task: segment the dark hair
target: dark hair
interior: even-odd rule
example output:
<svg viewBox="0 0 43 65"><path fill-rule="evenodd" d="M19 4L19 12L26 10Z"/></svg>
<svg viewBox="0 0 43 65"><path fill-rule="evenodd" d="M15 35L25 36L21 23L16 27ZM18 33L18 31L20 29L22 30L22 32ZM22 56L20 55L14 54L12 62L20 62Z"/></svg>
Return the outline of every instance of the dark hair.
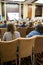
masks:
<svg viewBox="0 0 43 65"><path fill-rule="evenodd" d="M7 25L7 31L10 31L13 35L14 31L14 28L13 23L12 25L11 23Z"/></svg>
<svg viewBox="0 0 43 65"><path fill-rule="evenodd" d="M7 22L5 19L4 21L5 25Z"/></svg>
<svg viewBox="0 0 43 65"><path fill-rule="evenodd" d="M41 33L43 33L43 25L41 24L40 24L36 26L35 29L37 31Z"/></svg>
<svg viewBox="0 0 43 65"><path fill-rule="evenodd" d="M23 25L27 24L25 23L27 22L23 22Z"/></svg>
<svg viewBox="0 0 43 65"><path fill-rule="evenodd" d="M29 22L29 27L32 27L33 26L33 22Z"/></svg>

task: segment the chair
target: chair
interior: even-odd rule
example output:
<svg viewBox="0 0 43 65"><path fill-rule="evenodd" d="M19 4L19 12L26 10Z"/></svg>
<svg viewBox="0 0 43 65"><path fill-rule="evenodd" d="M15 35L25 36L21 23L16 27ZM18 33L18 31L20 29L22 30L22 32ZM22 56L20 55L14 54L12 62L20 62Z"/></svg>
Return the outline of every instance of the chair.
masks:
<svg viewBox="0 0 43 65"><path fill-rule="evenodd" d="M1 40L4 34L7 30L7 28L0 28L1 32Z"/></svg>
<svg viewBox="0 0 43 65"><path fill-rule="evenodd" d="M28 34L36 28L32 27L28 27L26 32L26 36Z"/></svg>
<svg viewBox="0 0 43 65"><path fill-rule="evenodd" d="M35 46L34 44L35 53L39 53L43 52L43 35L37 35L35 39Z"/></svg>
<svg viewBox="0 0 43 65"><path fill-rule="evenodd" d="M7 30L7 28L0 28L0 29L3 35Z"/></svg>
<svg viewBox="0 0 43 65"><path fill-rule="evenodd" d="M2 39L2 34L0 29L0 39Z"/></svg>
<svg viewBox="0 0 43 65"><path fill-rule="evenodd" d="M17 45L18 41L17 40L13 40L11 41L0 41L0 54L1 64L3 65L3 63L11 61L16 60L17 56L16 55ZM16 62L16 64L17 64L17 63Z"/></svg>
<svg viewBox="0 0 43 65"><path fill-rule="evenodd" d="M35 60L37 64L41 65L42 64L43 65L43 36L39 35L37 35L35 39L34 52L35 50Z"/></svg>
<svg viewBox="0 0 43 65"><path fill-rule="evenodd" d="M34 44L34 38L21 38L19 39L19 62L21 62L21 58L25 58L26 57L32 56L32 48ZM27 62L27 61L26 61ZM28 62L29 63L29 62ZM20 63L19 64L20 64Z"/></svg>
<svg viewBox="0 0 43 65"><path fill-rule="evenodd" d="M20 32L21 36L21 37L25 37L26 35L26 33L27 27L20 28L20 27L16 29Z"/></svg>

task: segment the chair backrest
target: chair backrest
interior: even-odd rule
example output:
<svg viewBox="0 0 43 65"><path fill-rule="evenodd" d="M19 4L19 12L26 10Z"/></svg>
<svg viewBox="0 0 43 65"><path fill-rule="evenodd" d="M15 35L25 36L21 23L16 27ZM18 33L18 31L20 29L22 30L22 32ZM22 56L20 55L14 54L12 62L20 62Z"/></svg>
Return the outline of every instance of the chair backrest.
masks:
<svg viewBox="0 0 43 65"><path fill-rule="evenodd" d="M25 27L21 28L16 29L20 32L21 36L21 37L25 37L26 36L26 32L27 28Z"/></svg>
<svg viewBox="0 0 43 65"><path fill-rule="evenodd" d="M19 56L20 58L27 57L32 55L32 48L34 44L34 38L22 38L20 39L19 40Z"/></svg>
<svg viewBox="0 0 43 65"><path fill-rule="evenodd" d="M16 59L16 52L17 48L16 50L16 44L19 42L17 40L13 40L11 41L0 41L0 53L1 61L4 62L11 61Z"/></svg>
<svg viewBox="0 0 43 65"><path fill-rule="evenodd" d="M7 30L7 28L0 28L1 34L1 40L4 34Z"/></svg>
<svg viewBox="0 0 43 65"><path fill-rule="evenodd" d="M26 36L28 34L36 28L32 27L28 27L26 32Z"/></svg>
<svg viewBox="0 0 43 65"><path fill-rule="evenodd" d="M38 53L43 52L43 36L39 35L37 35L35 39L35 43L34 47L35 53Z"/></svg>
<svg viewBox="0 0 43 65"><path fill-rule="evenodd" d="M0 39L2 36L1 30L0 29Z"/></svg>
<svg viewBox="0 0 43 65"><path fill-rule="evenodd" d="M7 31L7 28L0 28L2 35Z"/></svg>

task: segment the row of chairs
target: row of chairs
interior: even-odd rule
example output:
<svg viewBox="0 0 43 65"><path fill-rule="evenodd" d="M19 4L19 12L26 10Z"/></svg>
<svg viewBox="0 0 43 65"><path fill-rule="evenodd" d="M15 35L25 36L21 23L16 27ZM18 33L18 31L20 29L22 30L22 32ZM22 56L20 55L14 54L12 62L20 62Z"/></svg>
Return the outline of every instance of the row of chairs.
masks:
<svg viewBox="0 0 43 65"><path fill-rule="evenodd" d="M17 28L17 31L19 31L21 35L21 37L26 37L27 34L33 30L35 29L32 27L28 27L20 28L21 27ZM7 28L0 28L0 36L1 40L4 34L7 30Z"/></svg>
<svg viewBox="0 0 43 65"><path fill-rule="evenodd" d="M21 65L21 58L25 58L26 57L31 56L32 63L31 61L32 65L35 65L35 55L36 53L40 53L43 52L43 36L33 36L35 37L27 38L21 38L10 41L0 41L0 64L3 65L4 62L8 62L11 61L16 60L16 65ZM22 65L23 65L23 64L22 63Z"/></svg>
<svg viewBox="0 0 43 65"><path fill-rule="evenodd" d="M31 31L35 29L34 27L20 27L16 29L20 32L21 36L22 37L26 37L27 34L31 32Z"/></svg>

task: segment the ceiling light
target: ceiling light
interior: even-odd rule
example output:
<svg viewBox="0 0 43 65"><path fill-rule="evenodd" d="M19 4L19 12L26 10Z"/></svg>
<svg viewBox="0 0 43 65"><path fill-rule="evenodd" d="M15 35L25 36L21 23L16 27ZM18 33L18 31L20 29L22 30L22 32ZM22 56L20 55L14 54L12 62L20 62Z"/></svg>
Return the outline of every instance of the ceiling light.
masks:
<svg viewBox="0 0 43 65"><path fill-rule="evenodd" d="M12 0L15 1L26 1L24 0Z"/></svg>
<svg viewBox="0 0 43 65"><path fill-rule="evenodd" d="M39 0L34 3L42 3L43 5L43 0Z"/></svg>

